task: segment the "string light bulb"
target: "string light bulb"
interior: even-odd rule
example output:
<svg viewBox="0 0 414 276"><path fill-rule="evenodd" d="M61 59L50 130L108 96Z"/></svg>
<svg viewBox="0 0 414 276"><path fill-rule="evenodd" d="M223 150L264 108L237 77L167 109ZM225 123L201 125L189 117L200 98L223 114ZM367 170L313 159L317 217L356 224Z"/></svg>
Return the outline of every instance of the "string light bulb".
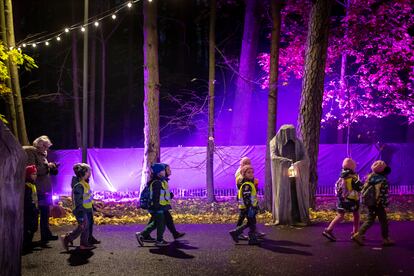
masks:
<svg viewBox="0 0 414 276"><path fill-rule="evenodd" d="M85 32L85 27L82 27L81 30L83 32Z"/></svg>
<svg viewBox="0 0 414 276"><path fill-rule="evenodd" d="M61 39L60 36L56 37L57 42L58 41L62 40Z"/></svg>
<svg viewBox="0 0 414 276"><path fill-rule="evenodd" d="M116 14L112 14L111 18L114 20L117 18Z"/></svg>
<svg viewBox="0 0 414 276"><path fill-rule="evenodd" d="M38 47L37 46L36 43L33 43L32 46L34 48Z"/></svg>
<svg viewBox="0 0 414 276"><path fill-rule="evenodd" d="M21 45L24 47L24 49L27 45L25 43Z"/></svg>
<svg viewBox="0 0 414 276"><path fill-rule="evenodd" d="M127 7L130 8L132 7L132 2L128 2Z"/></svg>
<svg viewBox="0 0 414 276"><path fill-rule="evenodd" d="M99 26L99 22L97 21L95 21L94 24L95 27L98 27Z"/></svg>
<svg viewBox="0 0 414 276"><path fill-rule="evenodd" d="M69 28L65 28L64 31L67 33L70 31Z"/></svg>
<svg viewBox="0 0 414 276"><path fill-rule="evenodd" d="M45 45L48 46L49 44L48 40L47 42L46 40Z"/></svg>
<svg viewBox="0 0 414 276"><path fill-rule="evenodd" d="M147 1L151 3L152 1L153 0L149 0Z"/></svg>

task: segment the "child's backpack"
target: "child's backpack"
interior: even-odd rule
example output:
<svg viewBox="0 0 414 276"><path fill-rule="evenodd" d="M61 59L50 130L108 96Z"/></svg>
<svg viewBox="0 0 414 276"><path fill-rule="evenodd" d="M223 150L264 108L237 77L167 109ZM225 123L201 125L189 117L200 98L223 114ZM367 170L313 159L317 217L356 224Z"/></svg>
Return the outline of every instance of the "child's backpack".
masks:
<svg viewBox="0 0 414 276"><path fill-rule="evenodd" d="M361 190L363 204L368 207L371 207L376 205L376 201L375 186L367 183L367 184L363 186L362 191Z"/></svg>
<svg viewBox="0 0 414 276"><path fill-rule="evenodd" d="M145 186L145 187L142 191L140 195L139 204L140 202L140 208L145 209L149 209L149 208L151 204L151 194L150 187L152 183L150 184Z"/></svg>

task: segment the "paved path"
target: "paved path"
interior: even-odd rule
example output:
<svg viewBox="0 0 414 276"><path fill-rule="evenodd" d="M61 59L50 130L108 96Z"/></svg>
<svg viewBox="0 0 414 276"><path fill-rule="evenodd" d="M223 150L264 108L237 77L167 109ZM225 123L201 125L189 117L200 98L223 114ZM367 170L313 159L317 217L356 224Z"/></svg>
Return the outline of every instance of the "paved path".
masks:
<svg viewBox="0 0 414 276"><path fill-rule="evenodd" d="M318 224L301 229L258 226L258 228L268 234L261 247L249 246L245 242L235 245L227 232L234 226L226 224L202 225L198 224L188 225L177 225L178 230L188 233L181 241L172 243L168 248L158 248L151 246L139 247L134 236L135 231L143 229L143 225L113 225L95 226L95 236L103 241L94 251L82 253L75 249L68 253L63 251L58 241L50 242L50 248L36 248L34 252L22 257L22 275L77 275L129 275L271 275L414 275L414 222L390 222L390 233L397 243L394 247L382 248L378 223L367 234L367 246L361 247L350 241L351 223L345 223L338 226L335 233L339 240L334 243L328 241L320 234L326 224ZM61 234L71 228L67 226L52 229L57 233ZM169 232L164 238L171 240Z"/></svg>

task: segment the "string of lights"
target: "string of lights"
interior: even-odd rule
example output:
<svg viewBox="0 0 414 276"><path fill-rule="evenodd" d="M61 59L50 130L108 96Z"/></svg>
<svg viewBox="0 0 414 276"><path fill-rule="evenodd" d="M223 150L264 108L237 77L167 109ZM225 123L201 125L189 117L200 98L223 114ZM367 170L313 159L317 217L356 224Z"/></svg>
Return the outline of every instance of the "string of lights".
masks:
<svg viewBox="0 0 414 276"><path fill-rule="evenodd" d="M24 48L31 47L36 48L42 45L45 46L50 46L53 41L57 43L61 42L64 37L68 34L73 31L79 30L80 32L84 33L86 29L90 26L97 28L101 25L102 21L110 17L112 20L116 20L119 12L125 9L131 9L135 3L139 2L141 0L132 0L121 4L111 9L89 18L86 24L82 21L81 23L77 23L66 27L61 30L55 32L42 35L34 38L33 36L25 39L16 43L16 47L20 52ZM152 2L152 0L145 0L149 2Z"/></svg>

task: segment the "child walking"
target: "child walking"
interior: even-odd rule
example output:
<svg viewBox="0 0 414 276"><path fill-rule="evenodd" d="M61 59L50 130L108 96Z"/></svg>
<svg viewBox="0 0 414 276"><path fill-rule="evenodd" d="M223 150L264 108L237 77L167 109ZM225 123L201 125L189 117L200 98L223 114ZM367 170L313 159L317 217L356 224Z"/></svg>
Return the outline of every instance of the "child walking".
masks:
<svg viewBox="0 0 414 276"><path fill-rule="evenodd" d="M155 242L155 245L160 247L169 245L169 243L164 240L163 236L165 229L165 211L166 206L170 205L170 198L171 196L166 179L165 165L161 163L156 163L151 166L151 177L147 184L150 190L150 205L148 211L151 215L151 219L149 223L146 227L142 232L136 232L136 238L140 246L144 246L144 241L149 239L151 233L156 227L157 231L157 238Z"/></svg>
<svg viewBox="0 0 414 276"><path fill-rule="evenodd" d="M26 167L26 178L24 200L24 232L23 247L23 251L26 252L31 250L33 246L32 242L34 234L38 228L38 218L39 214L38 205L38 200L36 186L35 184L37 176L37 170L35 165L31 165Z"/></svg>
<svg viewBox="0 0 414 276"><path fill-rule="evenodd" d="M90 166L84 163L76 163L73 168L75 175L72 180L72 194L73 208L72 206L73 213L76 218L78 225L76 229L60 237L63 246L66 251L68 251L69 244L73 244L73 242L76 238L80 236L80 250L90 250L96 248L89 243L90 233L90 225L88 217L88 212L92 213L92 207L93 201L89 184L88 185L88 180L91 175L91 170Z"/></svg>
<svg viewBox="0 0 414 276"><path fill-rule="evenodd" d="M364 185L362 193L367 195L367 201L364 195L365 204L368 208L368 215L367 220L361 227L358 232L353 235L353 240L360 245L365 245L362 238L365 233L374 223L377 215L381 226L381 232L384 246L391 246L395 244L394 241L389 238L389 233L387 216L385 208L389 205L388 190L389 190L387 176L391 172L391 168L382 160L376 160L371 167L372 172L368 176L366 183ZM371 191L373 200L368 200L368 196Z"/></svg>
<svg viewBox="0 0 414 276"><path fill-rule="evenodd" d="M236 243L239 241L239 237L242 233L244 229L249 228L248 245L258 245L259 241L257 240L256 229L256 218L258 202L257 199L257 192L256 188L254 184L254 170L250 165L246 165L241 168L240 172L243 178L243 180L238 193L239 207L240 213L239 217L247 217L247 223L239 226L235 229L229 232L232 238Z"/></svg>
<svg viewBox="0 0 414 276"><path fill-rule="evenodd" d="M335 185L335 189L336 195L338 199L337 208L337 215L323 232L322 235L331 241L336 241L336 238L333 234L333 230L336 224L340 222L344 219L345 213L353 213L353 230L351 234L351 238L359 230L360 216L359 209L360 205L359 194L362 188L362 183L360 182L358 174L355 173L356 165L355 161L350 158L344 158L342 165L342 170L340 176Z"/></svg>

